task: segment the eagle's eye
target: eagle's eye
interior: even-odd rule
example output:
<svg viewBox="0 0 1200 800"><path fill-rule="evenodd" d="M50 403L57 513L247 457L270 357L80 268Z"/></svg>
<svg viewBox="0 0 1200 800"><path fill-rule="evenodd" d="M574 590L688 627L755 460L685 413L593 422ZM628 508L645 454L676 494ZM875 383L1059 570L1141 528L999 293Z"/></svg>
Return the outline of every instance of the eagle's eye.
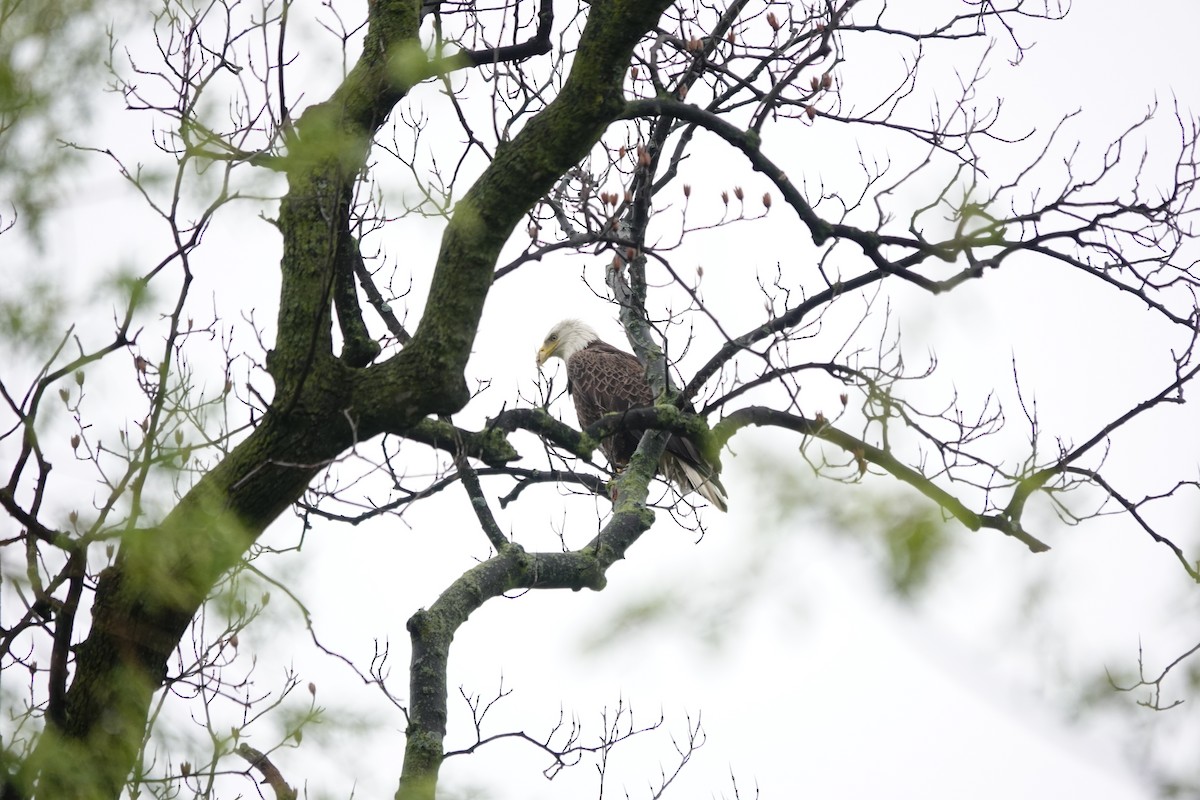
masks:
<svg viewBox="0 0 1200 800"><path fill-rule="evenodd" d="M555 341L559 338L557 333L553 333L548 337L548 341Z"/></svg>

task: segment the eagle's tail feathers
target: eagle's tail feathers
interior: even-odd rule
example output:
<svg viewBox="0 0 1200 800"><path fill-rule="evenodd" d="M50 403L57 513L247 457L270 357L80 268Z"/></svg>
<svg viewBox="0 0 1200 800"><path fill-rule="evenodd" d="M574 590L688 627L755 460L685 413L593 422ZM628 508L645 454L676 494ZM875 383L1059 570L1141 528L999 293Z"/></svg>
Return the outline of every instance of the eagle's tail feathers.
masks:
<svg viewBox="0 0 1200 800"><path fill-rule="evenodd" d="M727 511L727 496L725 490L718 477L709 468L703 471L681 459L672 459L675 469L669 471L676 474L668 475L677 485L684 495L692 491L697 491L716 508L723 512Z"/></svg>

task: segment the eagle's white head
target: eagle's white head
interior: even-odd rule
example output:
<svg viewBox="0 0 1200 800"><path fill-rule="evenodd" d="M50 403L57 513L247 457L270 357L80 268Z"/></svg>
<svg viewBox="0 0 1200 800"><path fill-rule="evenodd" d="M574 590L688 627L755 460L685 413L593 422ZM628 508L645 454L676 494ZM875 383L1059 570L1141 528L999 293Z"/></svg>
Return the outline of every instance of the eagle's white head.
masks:
<svg viewBox="0 0 1200 800"><path fill-rule="evenodd" d="M537 362L539 367L552 357L559 357L565 362L574 354L592 342L600 339L599 335L587 324L575 319L567 319L558 323L550 330L537 354Z"/></svg>

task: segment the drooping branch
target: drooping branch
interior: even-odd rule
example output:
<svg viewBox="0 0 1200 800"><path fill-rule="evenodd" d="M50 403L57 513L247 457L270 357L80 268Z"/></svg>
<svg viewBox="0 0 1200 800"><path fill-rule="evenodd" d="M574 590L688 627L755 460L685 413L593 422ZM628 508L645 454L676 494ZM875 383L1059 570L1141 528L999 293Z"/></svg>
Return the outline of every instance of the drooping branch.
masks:
<svg viewBox="0 0 1200 800"><path fill-rule="evenodd" d="M750 425L779 427L829 442L841 448L858 461L860 472L864 472L868 463L878 466L901 481L910 485L929 498L973 532L984 527L997 530L1022 542L1034 553L1048 551L1049 546L1024 531L1019 518L1007 515L981 515L968 509L961 501L938 486L919 472L901 462L890 452L859 439L833 426L823 419L812 419L764 407L750 407L734 411L714 427L713 436L717 445L721 446L741 428Z"/></svg>

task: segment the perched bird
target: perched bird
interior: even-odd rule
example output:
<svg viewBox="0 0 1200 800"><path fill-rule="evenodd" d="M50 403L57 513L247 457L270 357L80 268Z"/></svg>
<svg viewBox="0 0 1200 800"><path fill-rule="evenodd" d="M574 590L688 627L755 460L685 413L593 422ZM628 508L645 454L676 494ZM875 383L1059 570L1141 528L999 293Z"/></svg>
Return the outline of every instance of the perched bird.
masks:
<svg viewBox="0 0 1200 800"><path fill-rule="evenodd" d="M581 321L569 319L557 324L551 329L537 355L539 368L550 358L557 357L566 362L569 392L573 398L579 423L585 429L605 414L654 405L655 396L646 378L645 367L636 356L605 343L592 328ZM721 512L727 509L726 493L713 466L707 462L694 442L684 436L671 434L660 462L661 472L685 494L696 490ZM644 429L624 429L603 440L601 448L613 469L619 471L627 465L638 445Z"/></svg>

